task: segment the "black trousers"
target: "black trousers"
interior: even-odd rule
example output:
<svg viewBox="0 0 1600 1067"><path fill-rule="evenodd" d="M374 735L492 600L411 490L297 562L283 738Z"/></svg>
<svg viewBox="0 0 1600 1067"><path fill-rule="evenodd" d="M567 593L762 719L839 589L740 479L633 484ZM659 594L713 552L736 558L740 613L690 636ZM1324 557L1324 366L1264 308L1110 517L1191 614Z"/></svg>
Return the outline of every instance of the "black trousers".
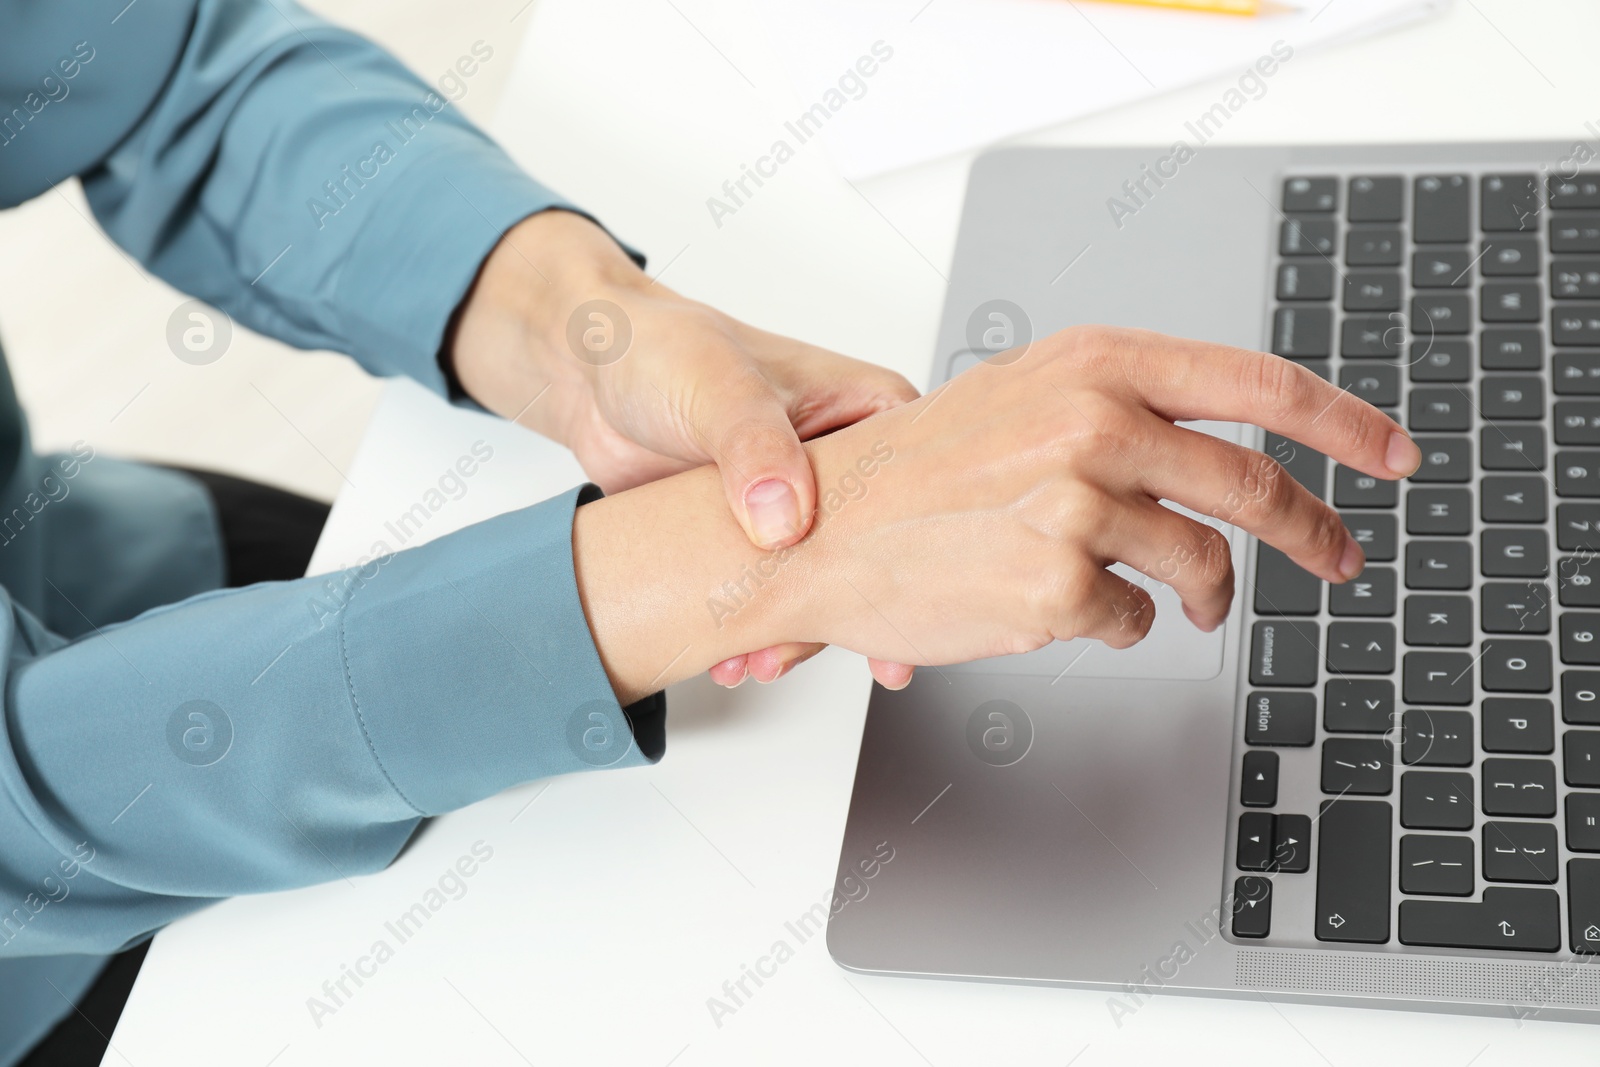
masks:
<svg viewBox="0 0 1600 1067"><path fill-rule="evenodd" d="M184 469L205 486L216 504L222 530L228 587L238 587L263 582L302 577L328 515L329 506L281 490L218 473ZM114 957L68 1017L25 1057L20 1067L92 1067L101 1063L149 945L145 942Z"/></svg>

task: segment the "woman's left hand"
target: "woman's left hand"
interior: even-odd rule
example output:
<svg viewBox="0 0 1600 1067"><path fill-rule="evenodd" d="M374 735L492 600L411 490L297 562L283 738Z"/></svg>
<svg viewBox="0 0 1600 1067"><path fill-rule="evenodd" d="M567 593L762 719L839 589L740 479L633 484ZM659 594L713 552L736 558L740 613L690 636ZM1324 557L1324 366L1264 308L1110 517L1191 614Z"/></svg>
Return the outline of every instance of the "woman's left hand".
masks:
<svg viewBox="0 0 1600 1067"><path fill-rule="evenodd" d="M593 480L609 494L711 462L718 467L728 504L753 544L772 551L786 547L806 536L818 508L818 486L801 442L909 401L919 393L893 371L749 326L652 282L599 226L572 212L552 210L532 216L507 232L486 261L460 312L446 353L461 387L484 407L568 446ZM711 669L712 680L731 687L749 676L770 682L822 649L818 644L790 644L735 657ZM910 667L871 660L873 676L883 685L898 689L910 681Z"/></svg>

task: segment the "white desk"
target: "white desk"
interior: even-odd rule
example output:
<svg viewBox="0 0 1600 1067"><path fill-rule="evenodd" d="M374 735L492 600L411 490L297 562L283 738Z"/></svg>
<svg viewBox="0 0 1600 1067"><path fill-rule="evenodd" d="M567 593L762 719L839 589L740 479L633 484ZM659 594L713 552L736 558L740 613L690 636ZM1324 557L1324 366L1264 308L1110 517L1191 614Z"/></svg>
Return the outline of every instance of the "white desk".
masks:
<svg viewBox="0 0 1600 1067"><path fill-rule="evenodd" d="M1161 997L1117 1027L1097 992L848 976L832 963L820 938L808 941L738 1013L715 1025L705 1002L772 945L831 885L868 688L865 669L832 651L778 686L726 693L699 679L673 691L667 758L656 768L575 776L521 788L436 822L389 871L294 893L232 901L174 925L157 937L106 1062L138 1064L485 1063L922 1063L1106 1064L1267 1060L1276 1064L1593 1062L1600 1035L1580 1026ZM702 0L545 0L526 16L531 30L498 132L533 171L582 202L649 254L670 285L761 325L884 362L924 381L968 160L954 159L851 187L834 178L822 151L807 148L718 230L703 202L767 146L795 105L763 40L734 5ZM1441 20L1325 54L1297 56L1225 131L1229 141L1579 138L1600 114L1600 100L1588 92L1600 9L1584 0L1470 0ZM416 421L416 395L391 388L338 506L322 560L353 559L474 438L507 430L466 416ZM459 900L451 901L318 1028L306 1005L479 839L494 849ZM452 525L571 484L577 469L528 436L507 438L468 495L436 518ZM1213 84L1072 125L1039 139L1060 143L1168 143L1219 91Z"/></svg>

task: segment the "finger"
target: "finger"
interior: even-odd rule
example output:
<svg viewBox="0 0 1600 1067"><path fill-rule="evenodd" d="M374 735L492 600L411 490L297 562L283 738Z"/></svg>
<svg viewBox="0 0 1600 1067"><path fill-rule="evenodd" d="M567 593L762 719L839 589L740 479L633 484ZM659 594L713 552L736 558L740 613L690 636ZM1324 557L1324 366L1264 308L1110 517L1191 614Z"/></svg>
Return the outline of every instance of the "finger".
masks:
<svg viewBox="0 0 1600 1067"><path fill-rule="evenodd" d="M886 689L897 690L905 688L912 681L914 666L869 658L868 663L869 669L875 681Z"/></svg>
<svg viewBox="0 0 1600 1067"><path fill-rule="evenodd" d="M790 642L750 653L747 657L750 676L758 682L765 684L775 681L800 663L811 658L826 647L822 644L812 643Z"/></svg>
<svg viewBox="0 0 1600 1067"><path fill-rule="evenodd" d="M1259 452L1187 428L1162 425L1160 433L1161 444L1149 449L1137 460L1151 494L1240 527L1281 550L1303 568L1331 582L1343 582L1360 573L1365 564L1364 553L1335 510L1296 482L1278 461Z"/></svg>
<svg viewBox="0 0 1600 1067"><path fill-rule="evenodd" d="M1077 588L1064 606L1053 635L1060 641L1083 637L1099 640L1114 649L1127 648L1141 640L1148 634L1155 612L1153 600L1147 592L1108 570L1091 566L1076 580Z"/></svg>
<svg viewBox="0 0 1600 1067"><path fill-rule="evenodd" d="M1227 617L1233 599L1235 583L1230 542L1220 531L1163 506L1148 497L1116 510L1102 530L1104 555L1111 560L1123 562L1156 581L1170 586L1181 598L1186 616L1201 630L1212 631Z"/></svg>
<svg viewBox="0 0 1600 1067"><path fill-rule="evenodd" d="M767 373L785 399L792 423L802 439L808 439L907 403L920 395L917 389L900 374L883 367L790 339L766 335L772 345L781 346L782 357L766 364Z"/></svg>
<svg viewBox="0 0 1600 1067"><path fill-rule="evenodd" d="M808 532L815 509L816 492L813 471L783 404L766 380L754 374L715 388L698 403L695 421L711 438L712 454L720 472L729 505L751 542L770 551L792 545Z"/></svg>
<svg viewBox="0 0 1600 1067"><path fill-rule="evenodd" d="M714 683L727 688L737 687L749 674L746 655L740 654L713 666L708 672Z"/></svg>
<svg viewBox="0 0 1600 1067"><path fill-rule="evenodd" d="M1205 419L1250 423L1298 441L1364 473L1389 479L1409 476L1420 467L1421 452L1399 424L1375 408L1292 361L1271 354L1161 335L1145 331L1115 331L1115 335L1133 346L1138 357L1128 363L1135 388L1151 409L1169 419Z"/></svg>

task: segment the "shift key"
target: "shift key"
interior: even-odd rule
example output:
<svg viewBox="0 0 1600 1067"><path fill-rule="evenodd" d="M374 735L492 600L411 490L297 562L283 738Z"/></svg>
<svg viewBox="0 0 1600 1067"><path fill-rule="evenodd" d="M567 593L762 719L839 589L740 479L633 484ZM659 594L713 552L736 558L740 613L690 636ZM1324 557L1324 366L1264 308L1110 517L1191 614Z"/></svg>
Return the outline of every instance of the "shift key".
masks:
<svg viewBox="0 0 1600 1067"><path fill-rule="evenodd" d="M1256 622L1253 627L1250 678L1252 685L1267 687L1311 687L1317 683L1320 654L1320 627L1317 622L1301 620L1271 619Z"/></svg>
<svg viewBox="0 0 1600 1067"><path fill-rule="evenodd" d="M1382 944L1390 939L1392 806L1384 801L1336 799L1324 802L1318 822L1320 841L1318 850L1315 931L1317 940Z"/></svg>

